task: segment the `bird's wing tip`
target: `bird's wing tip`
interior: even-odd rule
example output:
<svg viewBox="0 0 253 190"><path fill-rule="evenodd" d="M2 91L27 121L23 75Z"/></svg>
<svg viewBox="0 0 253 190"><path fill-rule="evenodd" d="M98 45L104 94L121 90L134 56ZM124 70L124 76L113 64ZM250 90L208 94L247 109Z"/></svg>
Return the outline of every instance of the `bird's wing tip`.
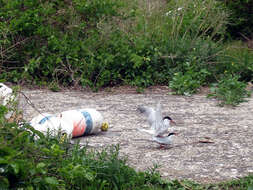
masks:
<svg viewBox="0 0 253 190"><path fill-rule="evenodd" d="M137 109L139 111L142 113L144 113L146 110L145 106L138 106Z"/></svg>

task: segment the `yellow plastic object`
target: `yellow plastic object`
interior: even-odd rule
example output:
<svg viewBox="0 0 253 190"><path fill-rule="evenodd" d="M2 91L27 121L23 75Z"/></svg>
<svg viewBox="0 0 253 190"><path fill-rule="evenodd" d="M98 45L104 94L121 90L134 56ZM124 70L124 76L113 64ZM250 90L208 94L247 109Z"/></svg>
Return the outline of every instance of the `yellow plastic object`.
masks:
<svg viewBox="0 0 253 190"><path fill-rule="evenodd" d="M107 131L109 127L109 126L107 122L103 122L105 123L102 123L101 130L103 131Z"/></svg>
<svg viewBox="0 0 253 190"><path fill-rule="evenodd" d="M60 141L61 145L67 138L67 134L65 133L61 136Z"/></svg>

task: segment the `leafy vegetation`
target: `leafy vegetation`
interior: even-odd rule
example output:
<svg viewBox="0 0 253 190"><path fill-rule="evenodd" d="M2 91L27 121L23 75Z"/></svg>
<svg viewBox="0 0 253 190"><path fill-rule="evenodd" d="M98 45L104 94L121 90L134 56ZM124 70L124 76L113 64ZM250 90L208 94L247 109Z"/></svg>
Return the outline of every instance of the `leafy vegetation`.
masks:
<svg viewBox="0 0 253 190"><path fill-rule="evenodd" d="M191 65L190 67L188 62L187 64L189 65L184 67L187 68L188 66L188 68L184 74L181 72L175 73L173 78L172 79L169 84L169 87L175 91L175 94L186 95L188 96L194 94L192 93L196 93L199 88L203 85L205 84L205 80L208 75L210 75L210 73L205 69L201 69L200 71L196 71Z"/></svg>
<svg viewBox="0 0 253 190"><path fill-rule="evenodd" d="M227 75L229 76L225 76L218 84L213 84L213 86L211 89L211 94L209 94L209 97L216 97L221 101L220 105L222 105L226 104L235 106L242 102L244 102L246 97L249 97L250 93L246 90L246 86L247 86L245 83L238 81L239 77L237 76L233 77L232 75Z"/></svg>
<svg viewBox="0 0 253 190"><path fill-rule="evenodd" d="M1 74L0 78L11 82L25 84L46 85L54 91L58 91L60 86L80 86L96 90L102 87L128 84L127 85L137 86L140 91L151 85L169 85L178 94L190 95L197 92L199 87L216 83L221 80L225 73L239 76L239 81L248 82L252 80L253 51L240 44L236 49L228 37L236 35L241 32L249 38L252 29L250 19L251 1L234 1L198 0L189 1L181 0L172 0L168 2L160 1L155 2L120 0L56 0L52 1L28 0L0 0L0 64ZM238 10L245 10L239 19L235 19L239 16ZM237 9L238 2L241 8ZM243 25L243 31L239 30ZM232 25L237 27L231 29Z"/></svg>

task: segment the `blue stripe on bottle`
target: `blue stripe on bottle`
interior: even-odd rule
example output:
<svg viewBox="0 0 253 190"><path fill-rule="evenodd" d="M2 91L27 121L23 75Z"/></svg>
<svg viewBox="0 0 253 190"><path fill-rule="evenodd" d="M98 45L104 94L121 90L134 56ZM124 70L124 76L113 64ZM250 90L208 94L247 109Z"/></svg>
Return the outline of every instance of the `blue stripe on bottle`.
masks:
<svg viewBox="0 0 253 190"><path fill-rule="evenodd" d="M53 116L46 116L41 120L40 119L39 124L43 124L44 123L52 117Z"/></svg>
<svg viewBox="0 0 253 190"><path fill-rule="evenodd" d="M92 130L93 124L92 119L90 113L86 112L87 111L83 111L81 112L86 121L86 129L83 135L87 135L90 134L91 130Z"/></svg>

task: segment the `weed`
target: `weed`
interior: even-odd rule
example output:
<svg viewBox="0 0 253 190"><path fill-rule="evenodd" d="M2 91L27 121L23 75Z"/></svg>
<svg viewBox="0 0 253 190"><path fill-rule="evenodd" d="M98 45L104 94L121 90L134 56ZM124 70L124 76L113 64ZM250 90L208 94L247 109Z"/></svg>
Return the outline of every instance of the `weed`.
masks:
<svg viewBox="0 0 253 190"><path fill-rule="evenodd" d="M61 90L58 84L59 83L53 82L49 84L49 89L54 92L59 92Z"/></svg>
<svg viewBox="0 0 253 190"><path fill-rule="evenodd" d="M224 46L224 50L222 54L221 53L218 59L219 65L220 66L217 65L215 69L217 74L224 74L224 72L229 73L233 75L239 75L241 80L248 82L252 80L253 72L253 51L247 48L246 45L239 41L237 42L232 42Z"/></svg>
<svg viewBox="0 0 253 190"><path fill-rule="evenodd" d="M250 96L250 92L246 90L246 88L247 84L243 82L239 81L239 76L236 76L228 75L221 79L218 84L213 84L213 85L210 90L211 90L211 94L208 95L208 97L215 97L220 101L220 105L231 105L235 106L242 102L246 101L245 98Z"/></svg>
<svg viewBox="0 0 253 190"><path fill-rule="evenodd" d="M197 92L197 91L205 82L208 75L210 75L210 73L205 69L200 69L200 71L197 65L196 67L196 63L191 63L193 64L187 63L183 64L186 65L183 67L187 70L183 73L184 72L179 72L175 73L172 79L169 83L169 87L174 90L174 93L177 94L181 95L185 95L189 96Z"/></svg>

